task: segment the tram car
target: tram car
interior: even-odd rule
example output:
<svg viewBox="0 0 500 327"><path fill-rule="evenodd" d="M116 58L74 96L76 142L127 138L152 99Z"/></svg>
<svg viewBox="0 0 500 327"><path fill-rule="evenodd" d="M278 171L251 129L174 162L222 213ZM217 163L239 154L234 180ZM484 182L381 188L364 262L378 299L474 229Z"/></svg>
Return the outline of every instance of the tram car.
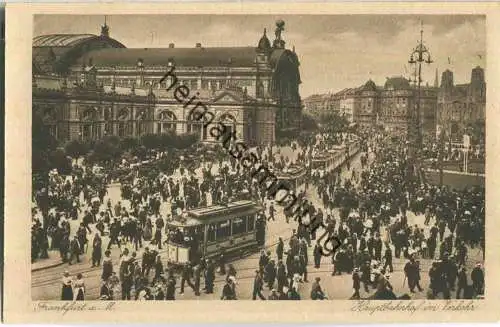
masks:
<svg viewBox="0 0 500 327"><path fill-rule="evenodd" d="M315 171L323 170L323 171L327 172L335 168L334 165L334 157L333 153L325 152L322 152L314 154L311 160L311 169Z"/></svg>
<svg viewBox="0 0 500 327"><path fill-rule="evenodd" d="M287 186L297 194L301 192L305 192L306 188L307 175L307 171L304 167L295 165L291 165L276 174L277 179L283 184Z"/></svg>
<svg viewBox="0 0 500 327"><path fill-rule="evenodd" d="M167 248L167 257L168 265L176 267L184 265L189 262L196 263L202 258L219 258L222 253L228 257L233 257L257 250L265 244L265 228L264 207L253 201L241 200L226 204L222 204L199 208L188 211L172 220L167 222L168 237L166 242Z"/></svg>

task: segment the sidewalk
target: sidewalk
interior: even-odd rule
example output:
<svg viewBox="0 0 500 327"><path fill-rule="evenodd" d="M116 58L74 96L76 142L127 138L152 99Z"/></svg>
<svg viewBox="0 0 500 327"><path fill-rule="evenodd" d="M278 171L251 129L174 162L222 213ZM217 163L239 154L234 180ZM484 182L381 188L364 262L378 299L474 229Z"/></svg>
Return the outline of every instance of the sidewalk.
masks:
<svg viewBox="0 0 500 327"><path fill-rule="evenodd" d="M60 266L64 264L62 261L60 257L59 251L55 250L49 250L48 252L49 258L45 259L37 259L35 262L31 263L31 271L34 272L42 270Z"/></svg>

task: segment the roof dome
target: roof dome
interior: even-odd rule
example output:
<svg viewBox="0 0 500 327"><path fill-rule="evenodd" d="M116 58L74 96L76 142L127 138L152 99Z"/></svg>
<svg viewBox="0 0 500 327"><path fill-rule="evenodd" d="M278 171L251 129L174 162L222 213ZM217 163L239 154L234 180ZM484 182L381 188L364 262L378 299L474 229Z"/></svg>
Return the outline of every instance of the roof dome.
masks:
<svg viewBox="0 0 500 327"><path fill-rule="evenodd" d="M409 81L406 78L402 77L394 77L392 78L388 78L384 86L385 89L406 90L411 88Z"/></svg>
<svg viewBox="0 0 500 327"><path fill-rule="evenodd" d="M375 83L370 79L365 84L362 89L362 91L377 91L377 88Z"/></svg>
<svg viewBox="0 0 500 327"><path fill-rule="evenodd" d="M266 33L266 29L264 29L264 33L260 40L259 39L258 48L262 50L266 50L271 48L271 43L269 39L267 37Z"/></svg>

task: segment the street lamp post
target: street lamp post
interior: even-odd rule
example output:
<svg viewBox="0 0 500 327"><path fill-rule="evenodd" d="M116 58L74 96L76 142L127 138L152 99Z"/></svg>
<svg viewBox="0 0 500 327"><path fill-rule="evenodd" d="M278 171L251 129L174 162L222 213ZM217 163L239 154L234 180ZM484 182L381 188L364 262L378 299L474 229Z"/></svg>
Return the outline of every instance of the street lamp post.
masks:
<svg viewBox="0 0 500 327"><path fill-rule="evenodd" d="M415 75L417 91L416 112L414 124L413 129L415 131L412 136L413 140L412 141L415 150L421 147L422 141L421 118L421 93L422 71L422 64L425 63L429 64L432 63L430 52L424 44L423 39L423 24L421 21L420 39L417 45L413 50L410 56L408 63L416 65L415 69L416 73Z"/></svg>

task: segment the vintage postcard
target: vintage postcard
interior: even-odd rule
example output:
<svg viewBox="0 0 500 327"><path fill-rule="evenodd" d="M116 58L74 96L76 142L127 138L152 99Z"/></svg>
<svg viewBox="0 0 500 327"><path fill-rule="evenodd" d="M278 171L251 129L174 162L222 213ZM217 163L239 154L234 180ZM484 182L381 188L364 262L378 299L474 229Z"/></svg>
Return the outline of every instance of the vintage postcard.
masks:
<svg viewBox="0 0 500 327"><path fill-rule="evenodd" d="M437 322L498 321L499 261L497 184L499 99L500 47L496 41L500 30L500 11L497 4L366 3L358 4L126 4L6 5L6 195L4 315L7 322L274 322Z"/></svg>

